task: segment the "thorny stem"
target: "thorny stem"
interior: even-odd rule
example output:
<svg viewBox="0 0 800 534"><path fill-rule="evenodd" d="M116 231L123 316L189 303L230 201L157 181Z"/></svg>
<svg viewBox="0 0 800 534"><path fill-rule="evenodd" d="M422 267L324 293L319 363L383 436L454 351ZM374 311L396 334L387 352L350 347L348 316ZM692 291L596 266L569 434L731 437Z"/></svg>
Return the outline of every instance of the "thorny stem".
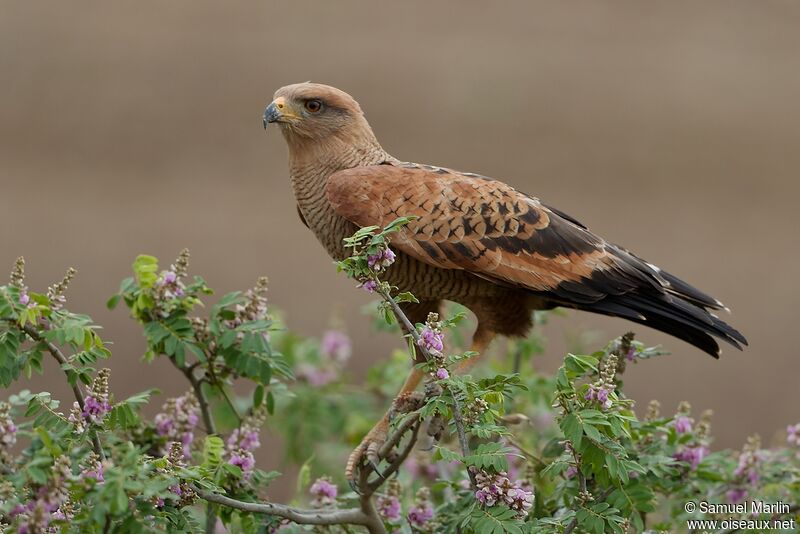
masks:
<svg viewBox="0 0 800 534"><path fill-rule="evenodd" d="M48 341L34 328L27 324L20 328L32 339L44 345L48 351L61 366L65 365L69 363L67 358L59 348L54 344ZM76 382L71 388L81 410L83 410L85 402L85 398L79 385ZM101 460L105 458L101 443L95 431L92 436L92 441L94 452L99 456Z"/></svg>

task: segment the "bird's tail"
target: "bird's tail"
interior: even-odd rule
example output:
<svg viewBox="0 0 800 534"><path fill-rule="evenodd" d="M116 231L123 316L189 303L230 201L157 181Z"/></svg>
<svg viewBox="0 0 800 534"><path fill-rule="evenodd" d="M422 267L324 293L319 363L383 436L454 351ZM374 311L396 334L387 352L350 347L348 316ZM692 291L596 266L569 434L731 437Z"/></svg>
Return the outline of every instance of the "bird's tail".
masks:
<svg viewBox="0 0 800 534"><path fill-rule="evenodd" d="M692 344L715 358L719 357L720 349L715 337L726 342L740 350L747 344L746 338L738 331L714 315L710 310L726 309L722 303L674 276L647 263L647 267L653 268L663 287L643 286L633 291L617 295L609 295L604 299L591 303L582 303L576 307L583 310L611 316L621 317L666 333Z"/></svg>

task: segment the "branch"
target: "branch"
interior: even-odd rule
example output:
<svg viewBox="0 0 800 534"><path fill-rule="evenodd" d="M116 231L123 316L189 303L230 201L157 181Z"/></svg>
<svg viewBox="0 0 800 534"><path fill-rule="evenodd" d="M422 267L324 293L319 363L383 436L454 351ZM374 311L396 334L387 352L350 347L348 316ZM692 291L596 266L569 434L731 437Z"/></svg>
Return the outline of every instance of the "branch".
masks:
<svg viewBox="0 0 800 534"><path fill-rule="evenodd" d="M39 343L43 344L48 351L61 366L70 364L68 359L56 345L48 341L34 328L31 325L27 324L21 327L21 328L30 338ZM70 386L81 410L84 410L85 398L82 391L77 383ZM92 441L94 452L99 456L101 460L105 458L102 446L96 432L92 434Z"/></svg>
<svg viewBox="0 0 800 534"><path fill-rule="evenodd" d="M346 523L366 526L368 522L365 514L357 508L329 511L306 509L301 509L279 504L265 503L254 503L236 500L226 496L203 490L197 490L199 497L209 502L246 512L270 515L288 519L299 524L330 525Z"/></svg>
<svg viewBox="0 0 800 534"><path fill-rule="evenodd" d="M420 337L415 326L410 321L392 296L379 285L377 290L380 295L390 306L395 315L411 336L427 360L431 360L432 358L429 352L424 347L419 345Z"/></svg>
<svg viewBox="0 0 800 534"><path fill-rule="evenodd" d="M210 408L208 401L202 389L202 381L195 376L191 367L182 367L178 365L174 358L169 358L175 367L183 373L192 386L200 408L206 433L209 435L217 434L217 430Z"/></svg>
<svg viewBox="0 0 800 534"><path fill-rule="evenodd" d="M447 388L450 392L453 399L453 417L457 432L463 458L469 455L469 448L462 417L460 403L453 391ZM467 467L467 471L473 491L477 489L477 484L474 473Z"/></svg>

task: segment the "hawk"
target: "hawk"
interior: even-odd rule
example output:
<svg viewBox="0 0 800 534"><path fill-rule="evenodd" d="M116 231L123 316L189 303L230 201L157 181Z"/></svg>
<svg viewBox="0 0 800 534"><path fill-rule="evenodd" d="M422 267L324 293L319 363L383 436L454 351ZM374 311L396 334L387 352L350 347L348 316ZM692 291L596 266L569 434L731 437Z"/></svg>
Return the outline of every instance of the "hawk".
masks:
<svg viewBox="0 0 800 534"><path fill-rule="evenodd" d="M341 260L349 255L342 241L363 226L384 226L402 215L417 217L392 238L397 260L384 276L389 283L414 294L420 302L401 305L412 323L424 322L429 312L438 312L444 300L461 303L477 316L471 350L482 354L495 336L524 337L532 327L532 310L565 307L618 317L649 326L683 340L716 358L720 351L715 337L739 349L748 343L743 335L709 311L725 308L721 302L627 250L604 240L576 219L500 181L476 174L398 160L381 147L357 102L350 95L334 87L308 82L281 87L263 113L264 124L277 123L289 147L289 172L300 218L334 259ZM350 457L347 468L348 479L368 449L373 450L386 437L388 414L376 425ZM413 367L399 394L415 390L423 375Z"/></svg>

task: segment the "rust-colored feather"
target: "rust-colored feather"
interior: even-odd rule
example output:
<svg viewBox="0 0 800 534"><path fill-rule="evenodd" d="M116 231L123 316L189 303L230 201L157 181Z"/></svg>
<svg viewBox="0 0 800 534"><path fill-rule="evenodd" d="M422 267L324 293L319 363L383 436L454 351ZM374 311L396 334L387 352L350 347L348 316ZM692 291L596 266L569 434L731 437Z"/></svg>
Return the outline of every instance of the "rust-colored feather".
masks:
<svg viewBox="0 0 800 534"><path fill-rule="evenodd" d="M551 290L564 282L576 282L590 276L593 271L613 268L615 262L604 241L580 226L563 218L541 204L538 199L527 196L499 181L434 167L404 164L361 167L338 172L329 177L326 186L326 194L336 213L361 226L374 225L384 226L399 216L418 216L393 239L393 246L422 261L440 268L461 269L489 278L537 291Z"/></svg>

